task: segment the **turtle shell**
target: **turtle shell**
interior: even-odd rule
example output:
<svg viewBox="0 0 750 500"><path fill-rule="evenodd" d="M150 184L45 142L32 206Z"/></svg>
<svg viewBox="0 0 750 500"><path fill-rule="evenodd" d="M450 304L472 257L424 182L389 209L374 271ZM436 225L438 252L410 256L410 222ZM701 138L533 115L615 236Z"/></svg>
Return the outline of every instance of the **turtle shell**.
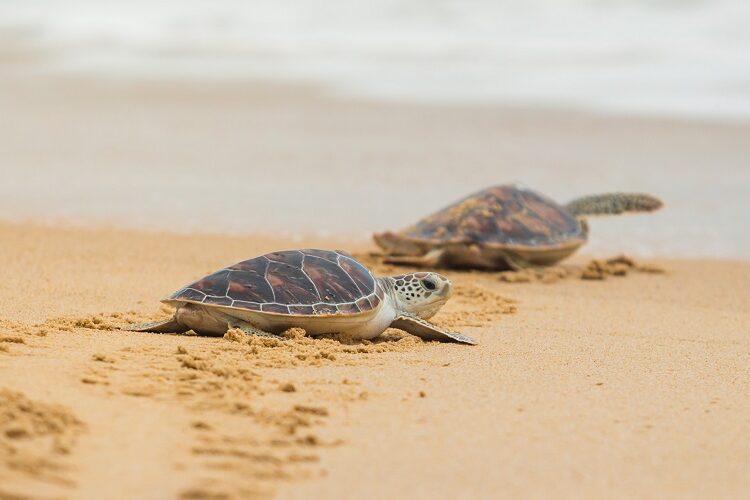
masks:
<svg viewBox="0 0 750 500"><path fill-rule="evenodd" d="M473 194L421 220L414 225L403 230L401 234L409 238L437 244L454 243L472 243L508 247L538 248L552 249L581 244L586 241L586 232L578 220L563 207L547 197L529 189L518 185L501 185L488 188Z"/></svg>
<svg viewBox="0 0 750 500"><path fill-rule="evenodd" d="M344 252L311 249L274 252L244 261L218 271L182 288L170 296L166 301L180 301L251 310L270 314L307 316L330 315L347 315L365 313L378 308L384 297L382 290L369 270Z"/></svg>

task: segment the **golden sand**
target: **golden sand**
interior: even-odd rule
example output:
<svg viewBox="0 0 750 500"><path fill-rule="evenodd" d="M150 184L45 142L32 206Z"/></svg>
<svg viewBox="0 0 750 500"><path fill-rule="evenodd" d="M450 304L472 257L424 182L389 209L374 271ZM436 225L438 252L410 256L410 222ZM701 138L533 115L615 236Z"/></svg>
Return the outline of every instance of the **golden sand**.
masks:
<svg viewBox="0 0 750 500"><path fill-rule="evenodd" d="M479 346L432 343L392 329L372 342L333 337L312 339L299 330L288 331L286 341L247 337L231 330L222 338L125 332L120 327L169 315L158 300L181 285L229 263L277 248L341 245L316 238L294 243L278 239L172 235L110 230L61 229L0 224L0 257L5 263L0 292L0 496L244 498L276 495L283 498L336 497L358 498L644 496L674 497L739 496L750 488L750 418L750 310L750 267L747 263L666 260L641 264L622 259L594 264L582 257L564 264L564 279L595 268L605 274L605 280L533 279L511 284L503 273L447 272L457 291L434 322L478 338ZM402 273L406 269L378 264L365 247L352 249L379 274ZM663 274L636 272L637 267L666 270Z"/></svg>

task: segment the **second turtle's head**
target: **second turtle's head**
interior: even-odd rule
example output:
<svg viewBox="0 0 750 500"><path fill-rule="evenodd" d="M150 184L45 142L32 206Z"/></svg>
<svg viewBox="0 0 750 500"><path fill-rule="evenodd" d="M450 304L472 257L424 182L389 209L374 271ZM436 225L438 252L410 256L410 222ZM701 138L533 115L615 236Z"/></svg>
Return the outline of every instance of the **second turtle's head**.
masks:
<svg viewBox="0 0 750 500"><path fill-rule="evenodd" d="M424 319L428 319L436 314L452 294L452 285L448 278L437 273L429 272L417 272L388 278L393 292L394 305L398 309Z"/></svg>

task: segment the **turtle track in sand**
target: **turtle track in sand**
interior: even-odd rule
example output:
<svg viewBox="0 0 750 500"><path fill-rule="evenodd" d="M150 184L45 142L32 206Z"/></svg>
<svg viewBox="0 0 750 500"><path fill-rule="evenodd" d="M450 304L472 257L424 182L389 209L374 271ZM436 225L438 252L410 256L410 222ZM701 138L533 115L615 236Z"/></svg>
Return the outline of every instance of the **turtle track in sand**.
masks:
<svg viewBox="0 0 750 500"><path fill-rule="evenodd" d="M374 356L417 349L423 342L418 338L393 330L375 341L353 341L347 338L309 338L301 328L286 331L287 340L248 336L238 330L230 330L222 339L187 335L134 334L146 340L156 338L172 347L132 345L113 351L95 353L80 381L108 397L144 398L160 402L177 402L191 415L188 430L190 459L175 462L174 468L191 475L190 485L179 492L183 498L263 497L271 495L279 481L299 480L326 472L319 464L321 450L341 445L335 431L326 425L331 413L369 398L356 380L332 373L344 374L351 367L377 361ZM305 372L301 381L299 368L318 369L327 373Z"/></svg>

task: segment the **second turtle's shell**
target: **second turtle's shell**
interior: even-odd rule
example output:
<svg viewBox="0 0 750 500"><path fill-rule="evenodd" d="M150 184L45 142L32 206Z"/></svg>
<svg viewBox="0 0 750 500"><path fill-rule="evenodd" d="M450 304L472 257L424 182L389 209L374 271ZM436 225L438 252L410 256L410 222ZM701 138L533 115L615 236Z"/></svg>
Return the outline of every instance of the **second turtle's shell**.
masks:
<svg viewBox="0 0 750 500"><path fill-rule="evenodd" d="M401 234L411 239L439 243L472 243L502 247L555 248L586 242L586 232L578 220L563 207L552 200L530 189L515 185L499 185L479 191L421 220L414 225L402 230Z"/></svg>

